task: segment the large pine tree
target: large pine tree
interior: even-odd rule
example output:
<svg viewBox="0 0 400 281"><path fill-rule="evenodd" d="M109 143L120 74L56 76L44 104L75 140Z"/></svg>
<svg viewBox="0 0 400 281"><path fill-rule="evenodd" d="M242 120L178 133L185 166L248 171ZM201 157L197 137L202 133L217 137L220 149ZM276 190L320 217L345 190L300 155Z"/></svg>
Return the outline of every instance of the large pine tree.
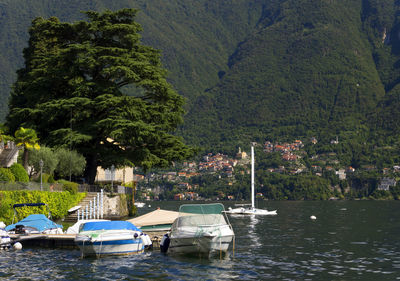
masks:
<svg viewBox="0 0 400 281"><path fill-rule="evenodd" d="M24 51L25 66L17 72L18 78L13 88L10 103L10 111L7 117L7 123L12 131L21 126L33 128L37 131L42 142L50 146L72 146L86 157L87 163L85 175L89 182L94 182L97 166L107 167L129 163L146 168L153 166L167 166L174 160L182 159L189 156L193 151L172 133L182 121L184 101L166 80L166 72L161 65L159 51L151 47L141 44L140 37L141 26L135 22L136 9L123 9L118 11L86 12L88 20L74 23L63 23L54 17L49 19L37 18L31 24L29 45Z"/></svg>

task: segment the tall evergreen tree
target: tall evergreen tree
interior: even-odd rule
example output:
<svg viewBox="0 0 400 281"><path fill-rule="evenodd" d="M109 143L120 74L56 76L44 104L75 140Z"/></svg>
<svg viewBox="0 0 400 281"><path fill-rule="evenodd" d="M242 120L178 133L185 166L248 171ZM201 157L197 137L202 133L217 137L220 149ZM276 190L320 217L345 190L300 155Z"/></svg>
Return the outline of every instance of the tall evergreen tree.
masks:
<svg viewBox="0 0 400 281"><path fill-rule="evenodd" d="M192 154L192 149L185 146L181 139L171 134L182 121L184 101L166 80L166 72L161 65L159 51L151 47L142 45L140 39L141 26L135 20L137 10L131 9L123 9L115 12L107 11L100 13L90 11L86 13L88 20L74 23L62 23L55 17L48 19L38 18L33 21L30 30L29 46L24 50L25 66L17 72L18 77L11 94L10 111L7 117L7 122L11 130L20 124L35 128L44 143L50 146L71 145L85 156L87 164L85 174L88 181L93 182L96 175L97 166L109 167L113 164L117 166L129 161L145 168L153 166L167 166L174 160L182 159Z"/></svg>

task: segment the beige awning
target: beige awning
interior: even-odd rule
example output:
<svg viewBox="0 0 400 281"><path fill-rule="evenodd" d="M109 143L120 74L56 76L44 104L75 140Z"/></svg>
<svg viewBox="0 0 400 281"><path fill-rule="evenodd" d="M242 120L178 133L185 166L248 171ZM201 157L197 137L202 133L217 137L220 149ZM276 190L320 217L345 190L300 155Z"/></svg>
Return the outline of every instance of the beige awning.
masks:
<svg viewBox="0 0 400 281"><path fill-rule="evenodd" d="M177 217L179 216L179 212L158 209L156 210L148 213L138 217L127 220L128 221L132 223L136 226L139 227L155 225L170 224L172 224Z"/></svg>

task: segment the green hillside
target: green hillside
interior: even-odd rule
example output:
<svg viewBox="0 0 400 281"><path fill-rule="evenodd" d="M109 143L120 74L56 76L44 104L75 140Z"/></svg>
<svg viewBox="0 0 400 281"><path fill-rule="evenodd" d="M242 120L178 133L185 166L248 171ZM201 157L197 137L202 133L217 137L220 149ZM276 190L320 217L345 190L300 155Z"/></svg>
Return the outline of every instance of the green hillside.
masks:
<svg viewBox="0 0 400 281"><path fill-rule="evenodd" d="M328 141L334 137L359 143L374 142L383 144L396 142L400 133L399 119L400 115L400 47L398 11L400 7L398 1L380 0L318 1L312 0L240 0L222 1L200 0L195 1L127 0L56 1L0 0L0 106L0 119L4 119L9 88L15 78L15 71L22 66L22 49L26 46L28 28L32 19L38 16L48 17L53 16L59 17L61 21L71 21L82 18L80 11L87 10L119 9L124 7L139 8L138 21L143 27L143 42L161 50L163 63L169 71L169 80L187 100L185 122L179 133L191 144L198 145L208 150L231 152L253 140L262 142L266 138L273 140L316 137L321 141Z"/></svg>
<svg viewBox="0 0 400 281"><path fill-rule="evenodd" d="M397 33L398 25L394 15L398 7L391 1L369 1L346 1L346 4L335 1L271 1L265 8L256 29L238 47L228 63L230 68L220 82L202 97L198 99L196 109L192 111L186 123L190 131L194 131L190 124L196 124L207 135L200 144L214 147L219 145L222 137L225 143L233 144L245 136L244 143L254 139L261 140L268 136L272 139L315 136L319 139L328 139L336 135L359 138L361 131L365 133L364 139L369 136L371 130L387 129L391 132L396 123L399 107L397 89L399 78L396 64L399 58L398 53ZM387 124L387 119L392 120L391 124Z"/></svg>

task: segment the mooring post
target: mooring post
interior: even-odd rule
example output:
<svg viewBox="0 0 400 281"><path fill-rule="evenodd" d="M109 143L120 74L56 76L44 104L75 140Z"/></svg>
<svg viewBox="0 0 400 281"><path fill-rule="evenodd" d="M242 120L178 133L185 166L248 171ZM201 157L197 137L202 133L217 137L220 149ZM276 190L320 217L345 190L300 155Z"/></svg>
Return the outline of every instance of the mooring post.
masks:
<svg viewBox="0 0 400 281"><path fill-rule="evenodd" d="M97 206L96 201L96 197L94 197L93 200L93 218L96 219L96 208Z"/></svg>
<svg viewBox="0 0 400 281"><path fill-rule="evenodd" d="M101 218L100 217L100 193L97 193L97 219Z"/></svg>
<svg viewBox="0 0 400 281"><path fill-rule="evenodd" d="M103 207L104 201L103 197L104 195L103 189L101 189L101 201L100 206L101 210L100 215L101 215L101 219L103 219L104 211Z"/></svg>
<svg viewBox="0 0 400 281"><path fill-rule="evenodd" d="M93 213L92 201L90 201L89 204L89 219L90 219L94 218L92 217Z"/></svg>

